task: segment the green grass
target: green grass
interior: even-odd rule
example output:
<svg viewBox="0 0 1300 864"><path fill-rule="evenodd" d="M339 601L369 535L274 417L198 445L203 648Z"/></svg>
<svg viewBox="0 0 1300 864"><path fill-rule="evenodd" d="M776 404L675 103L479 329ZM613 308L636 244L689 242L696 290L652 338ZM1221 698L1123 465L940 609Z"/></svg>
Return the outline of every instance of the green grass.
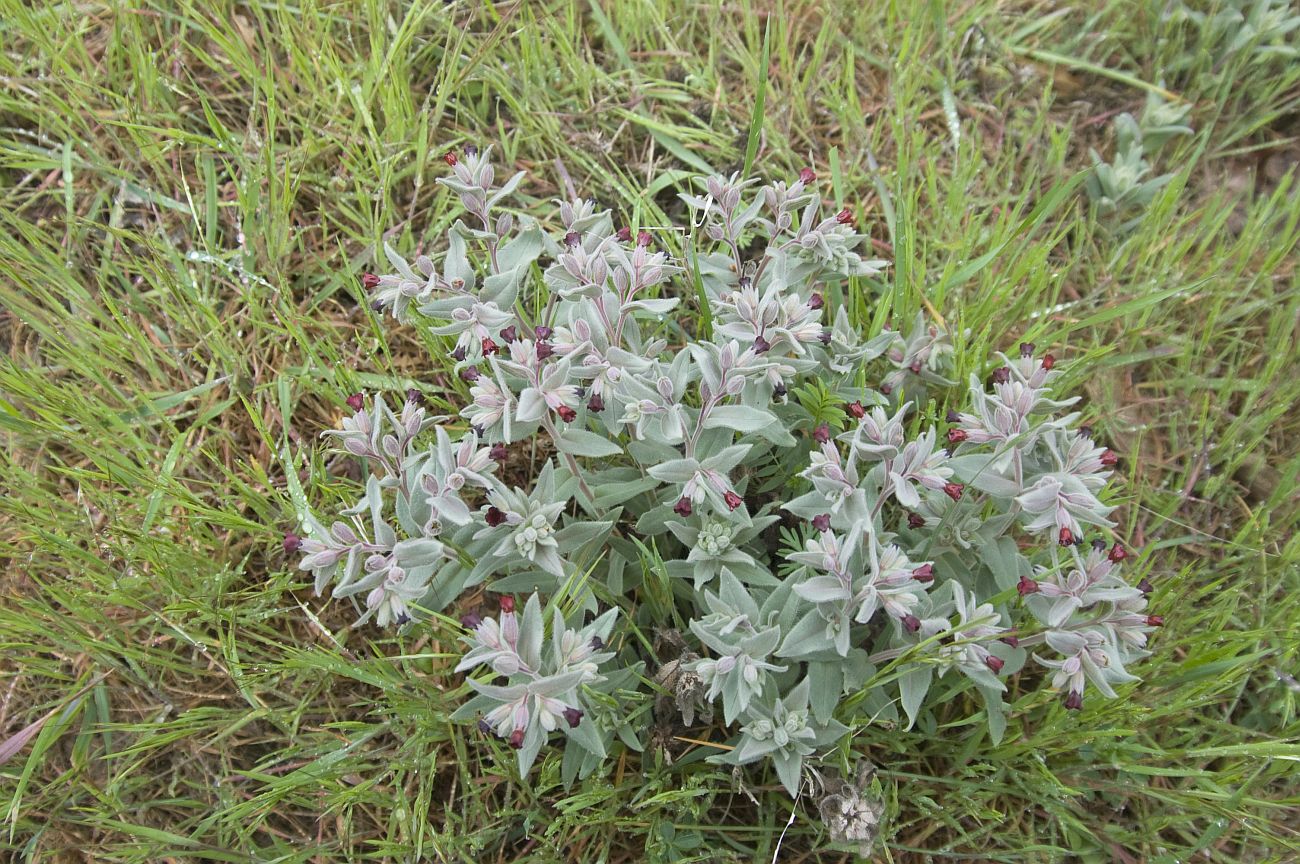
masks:
<svg viewBox="0 0 1300 864"><path fill-rule="evenodd" d="M1152 608L1168 620L1125 698L1069 713L1038 687L1015 690L1007 739L992 747L971 704L943 705L927 729L859 728L847 746L878 765L892 811L880 860L1285 861L1300 855L1300 540L1300 406L1297 176L1275 178L1297 151L1300 67L1215 56L1202 31L1161 21L1162 1L1078 5L982 0L966 3L550 2L40 3L0 0L0 488L0 741L54 709L39 733L0 769L0 847L16 860L457 861L773 860L848 860L824 848L814 809L792 804L771 779L751 797L718 769L628 753L587 783L564 791L554 757L521 785L508 750L446 720L461 696L451 675L454 629L438 621L402 640L351 623L350 608L318 599L277 548L298 486L323 511L343 498L351 482L317 442L349 391L421 383L455 406L465 395L412 330L379 330L354 281L384 238L403 250L435 247L457 204L435 183L446 148L495 141L504 161L531 170L524 191L539 212L571 181L638 224L666 224L676 213L672 186L703 167L784 176L812 163L894 259L891 312L904 320L928 302L955 329L962 372L1024 337L1052 347L1103 437L1125 454L1120 532L1143 550L1135 568L1156 582ZM1106 116L1139 107L1153 85L1191 102L1197 134L1160 154L1157 168L1176 175L1127 236L1092 217L1078 181L1090 146L1109 154Z"/></svg>

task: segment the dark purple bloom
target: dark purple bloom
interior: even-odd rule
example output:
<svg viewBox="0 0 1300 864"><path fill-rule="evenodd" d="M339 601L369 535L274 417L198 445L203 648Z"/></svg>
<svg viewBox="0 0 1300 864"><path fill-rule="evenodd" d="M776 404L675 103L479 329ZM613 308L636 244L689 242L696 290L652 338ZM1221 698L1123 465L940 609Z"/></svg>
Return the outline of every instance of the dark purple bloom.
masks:
<svg viewBox="0 0 1300 864"><path fill-rule="evenodd" d="M1155 588L1148 578L1141 579L1136 587L1145 595L1150 595Z"/></svg>
<svg viewBox="0 0 1300 864"><path fill-rule="evenodd" d="M534 328L535 337L539 340L549 340L553 333L553 331L551 327L544 325L540 325Z"/></svg>
<svg viewBox="0 0 1300 864"><path fill-rule="evenodd" d="M837 213L835 218L837 223L841 225L852 226L854 222L854 217L852 211L846 207Z"/></svg>
<svg viewBox="0 0 1300 864"><path fill-rule="evenodd" d="M1108 554L1108 559L1113 563L1118 563L1129 557L1129 554L1120 543L1115 543Z"/></svg>
<svg viewBox="0 0 1300 864"><path fill-rule="evenodd" d="M649 247L653 242L653 237L646 231L643 230L638 232L636 241L638 246L645 247Z"/></svg>
<svg viewBox="0 0 1300 864"><path fill-rule="evenodd" d="M688 517L693 513L691 500L687 497L681 497L674 506L673 510L676 514L682 517Z"/></svg>
<svg viewBox="0 0 1300 864"><path fill-rule="evenodd" d="M345 400L348 407L357 412L361 411L364 406L364 396L360 393L354 393Z"/></svg>
<svg viewBox="0 0 1300 864"><path fill-rule="evenodd" d="M551 344L545 341L540 341L536 343L536 356L539 361L546 360L554 354L554 350Z"/></svg>
<svg viewBox="0 0 1300 864"><path fill-rule="evenodd" d="M742 505L743 499L734 491L727 491L724 496L724 500L728 508L733 511Z"/></svg>
<svg viewBox="0 0 1300 864"><path fill-rule="evenodd" d="M476 630L482 622L481 616L476 612L469 612L460 619L462 626L468 630Z"/></svg>
<svg viewBox="0 0 1300 864"><path fill-rule="evenodd" d="M909 614L900 619L905 629L910 633L915 633L919 630L921 623L919 618L913 614Z"/></svg>
<svg viewBox="0 0 1300 864"><path fill-rule="evenodd" d="M761 334L756 336L752 346L757 354L762 354L768 352L771 346L767 339Z"/></svg>
<svg viewBox="0 0 1300 864"><path fill-rule="evenodd" d="M463 380L471 383L477 381L481 376L480 370L475 366L469 366L459 372L459 377Z"/></svg>
<svg viewBox="0 0 1300 864"><path fill-rule="evenodd" d="M805 167L800 170L798 177L799 181L806 185L813 183L815 181L816 177L815 173L811 167Z"/></svg>
<svg viewBox="0 0 1300 864"><path fill-rule="evenodd" d="M362 274L360 281L363 287L368 290L373 289L379 285L380 279L376 274L367 272Z"/></svg>
<svg viewBox="0 0 1300 864"><path fill-rule="evenodd" d="M1039 589L1039 584L1034 580L1026 576L1022 576L1016 587L1019 594L1023 597L1031 594L1038 593Z"/></svg>
<svg viewBox="0 0 1300 864"><path fill-rule="evenodd" d="M522 749L525 735L525 731L522 729L515 729L511 734L509 740L510 747L517 750Z"/></svg>
<svg viewBox="0 0 1300 864"><path fill-rule="evenodd" d="M283 539L283 548L286 553L290 554L298 551L301 547L303 543L302 539L298 536L292 533L286 533Z"/></svg>
<svg viewBox="0 0 1300 864"><path fill-rule="evenodd" d="M499 607L501 612L505 614L510 614L514 612L515 608L515 598L509 594L502 594L499 598Z"/></svg>
<svg viewBox="0 0 1300 864"><path fill-rule="evenodd" d="M819 337L819 341L825 346L829 346L832 343L833 335L831 328L823 328Z"/></svg>
<svg viewBox="0 0 1300 864"><path fill-rule="evenodd" d="M830 524L831 516L827 512L813 517L811 521L813 528L821 532L825 532L830 530Z"/></svg>
<svg viewBox="0 0 1300 864"><path fill-rule="evenodd" d="M963 484L953 482L949 482L943 486L944 493L950 497L954 501L960 501L964 488Z"/></svg>
<svg viewBox="0 0 1300 864"><path fill-rule="evenodd" d="M1004 661L995 655L989 654L985 659L985 663L994 674L999 674L1004 665Z"/></svg>
<svg viewBox="0 0 1300 864"><path fill-rule="evenodd" d="M581 236L575 231L569 231L564 238L565 245L572 248L578 246L581 241Z"/></svg>
<svg viewBox="0 0 1300 864"><path fill-rule="evenodd" d="M1027 358L1032 356L1036 346L1030 342L1022 342L1019 346L1019 350L1021 358Z"/></svg>
<svg viewBox="0 0 1300 864"><path fill-rule="evenodd" d="M490 338L485 338L481 340L481 350L484 355L488 355L496 353L499 349L495 341Z"/></svg>
<svg viewBox="0 0 1300 864"><path fill-rule="evenodd" d="M968 433L964 430L957 428L948 430L947 435L947 440L953 444L958 444L964 441L968 438Z"/></svg>
<svg viewBox="0 0 1300 864"><path fill-rule="evenodd" d="M867 411L860 401L856 400L847 405L845 409L847 413L856 419L860 419L864 417Z"/></svg>
<svg viewBox="0 0 1300 864"><path fill-rule="evenodd" d="M934 578L934 569L932 563L926 563L912 571L913 578L918 582L927 583L933 582Z"/></svg>
<svg viewBox="0 0 1300 864"><path fill-rule="evenodd" d="M564 422L573 422L576 418L576 411L572 408L566 405L561 405L555 411Z"/></svg>
<svg viewBox="0 0 1300 864"><path fill-rule="evenodd" d="M451 353L450 355L452 359L458 362L463 361L466 355L466 349L462 346L457 346Z"/></svg>
<svg viewBox="0 0 1300 864"><path fill-rule="evenodd" d="M506 521L506 513L495 506L490 506L487 511L485 517L485 521L489 527L496 527L502 524Z"/></svg>
<svg viewBox="0 0 1300 864"><path fill-rule="evenodd" d="M576 728L580 723L584 715L582 711L573 707L566 707L563 713L563 715L570 728Z"/></svg>
<svg viewBox="0 0 1300 864"><path fill-rule="evenodd" d="M489 457L496 462L504 462L508 457L508 451L504 443L499 442L491 446L489 453Z"/></svg>
<svg viewBox="0 0 1300 864"><path fill-rule="evenodd" d="M824 297L818 292L814 292L810 297L807 304L811 309L816 310L823 308L824 304Z"/></svg>
<svg viewBox="0 0 1300 864"><path fill-rule="evenodd" d="M517 331L515 325L510 325L500 331L500 338L507 344L512 343L518 339Z"/></svg>
<svg viewBox="0 0 1300 864"><path fill-rule="evenodd" d="M632 232L629 226L622 226L616 233L616 237L619 242L629 242L632 238Z"/></svg>
<svg viewBox="0 0 1300 864"><path fill-rule="evenodd" d="M594 413L599 413L605 409L605 404L600 394L593 394L588 401L587 406L588 410Z"/></svg>
<svg viewBox="0 0 1300 864"><path fill-rule="evenodd" d="M920 514L913 512L909 512L907 520L909 528L914 529L919 529L925 526L925 519Z"/></svg>
<svg viewBox="0 0 1300 864"><path fill-rule="evenodd" d="M1064 705L1067 710L1081 710L1083 706L1083 700L1082 695L1079 691L1071 690L1065 700Z"/></svg>
<svg viewBox="0 0 1300 864"><path fill-rule="evenodd" d="M1010 371L1009 367L1001 367L993 371L991 379L994 384L1004 384L1008 382L1010 378Z"/></svg>

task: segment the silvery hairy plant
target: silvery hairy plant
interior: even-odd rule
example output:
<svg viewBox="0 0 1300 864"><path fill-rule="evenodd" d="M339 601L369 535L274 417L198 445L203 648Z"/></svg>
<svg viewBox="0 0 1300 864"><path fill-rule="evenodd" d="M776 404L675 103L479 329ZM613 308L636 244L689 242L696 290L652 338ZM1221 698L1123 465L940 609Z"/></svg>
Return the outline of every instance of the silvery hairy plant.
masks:
<svg viewBox="0 0 1300 864"><path fill-rule="evenodd" d="M943 327L918 314L907 329L863 333L863 316L888 262L865 257L851 209L826 214L811 169L787 183L712 176L681 197L692 217L679 260L662 248L673 235L619 227L589 200L560 201L555 230L500 209L523 174L497 188L488 150L447 156L453 174L439 181L458 195L469 217L449 228L445 255L408 262L387 248L392 273L362 277L376 311L444 338L465 392L459 417L430 417L414 392L396 409L381 395L348 399L352 413L331 436L370 471L363 497L328 528L310 515L286 542L322 591L349 598L380 626L408 626L460 600L465 654L458 667L474 694L455 715L515 748L523 775L547 745L564 741L563 779L588 776L617 748L642 749L650 693L712 746L712 761L736 766L766 762L793 795L851 730L872 723L934 726L933 704L977 694L993 741L1004 735L1006 680L1029 665L1021 687L1041 681L1077 710L1090 690L1114 698L1159 620L1145 611L1150 584L1128 585L1104 492L1117 458L1080 425L1074 398L1056 393L1056 361L1027 343L960 387L950 379L953 347ZM880 814L839 801L866 828L841 831L861 841ZM661 634L681 646L675 657L655 656ZM926 413L945 400L956 406L941 419ZM681 315L684 298L701 308Z"/></svg>

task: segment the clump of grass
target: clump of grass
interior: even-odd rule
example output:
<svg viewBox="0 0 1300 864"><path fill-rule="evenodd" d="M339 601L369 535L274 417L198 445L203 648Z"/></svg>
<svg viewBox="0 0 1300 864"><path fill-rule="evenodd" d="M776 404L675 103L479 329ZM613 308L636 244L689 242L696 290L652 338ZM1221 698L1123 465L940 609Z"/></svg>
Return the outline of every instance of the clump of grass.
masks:
<svg viewBox="0 0 1300 864"><path fill-rule="evenodd" d="M444 232L455 205L431 183L441 151L465 141L500 140L503 160L535 169L527 194L540 204L572 181L643 225L667 218L674 189L645 187L645 178L743 163L758 80L767 82L755 163L772 175L815 160L897 263L890 300L860 316L942 315L976 356L1024 337L1100 370L1084 382L1099 432L1122 445L1134 505L1123 510L1125 535L1139 538L1164 627L1140 693L1069 715L1039 693L1015 694L1007 740L992 748L963 709L909 733L867 726L846 746L876 763L889 802L884 847L892 860L1284 859L1296 854L1297 648L1300 383L1292 372L1300 307L1294 174L1261 194L1225 192L1216 179L1294 134L1295 66L1207 58L1200 29L1160 19L1161 4L1111 4L1086 11L978 2L949 13L876 4L751 14L734 7L519 3L341 7L176 3L164 9L3 3L0 69L0 305L0 559L0 739L55 710L27 744L0 767L1 846L17 857L119 861L284 859L717 860L825 855L812 820L768 789L738 789L689 742L669 741L566 794L556 765L544 762L532 791L510 779L510 755L449 725L453 628L437 625L406 641L350 629L348 609L317 606L277 547L299 489L325 502L353 482L301 439L327 426L346 392L412 386L460 403L460 382L420 364L429 349L371 329L352 279L390 227L407 250ZM1072 185L1111 115L1136 110L1159 81L1191 106L1195 133L1163 158L1173 176L1122 238L1098 226Z"/></svg>

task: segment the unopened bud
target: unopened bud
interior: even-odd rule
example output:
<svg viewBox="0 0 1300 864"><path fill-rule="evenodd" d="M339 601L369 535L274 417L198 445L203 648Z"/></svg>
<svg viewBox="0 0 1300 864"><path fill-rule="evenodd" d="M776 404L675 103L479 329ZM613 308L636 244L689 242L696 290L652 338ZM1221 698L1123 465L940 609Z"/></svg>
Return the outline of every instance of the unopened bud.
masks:
<svg viewBox="0 0 1300 864"><path fill-rule="evenodd" d="M901 622L908 633L916 633L920 628L921 622L919 618L912 614L908 614L901 619Z"/></svg>
<svg viewBox="0 0 1300 864"><path fill-rule="evenodd" d="M378 286L380 282L380 278L375 274L367 272L362 274L361 279L361 284L365 289L370 290Z"/></svg>
<svg viewBox="0 0 1300 864"><path fill-rule="evenodd" d="M853 224L854 218L852 211L846 207L837 213L835 219L838 224L849 226Z"/></svg>
<svg viewBox="0 0 1300 864"><path fill-rule="evenodd" d="M934 581L934 568L932 563L926 563L912 571L912 577L917 581L923 583L929 583Z"/></svg>
<svg viewBox="0 0 1300 864"><path fill-rule="evenodd" d="M860 419L864 417L867 411L860 401L856 400L847 405L845 409L848 414L856 419Z"/></svg>
<svg viewBox="0 0 1300 864"><path fill-rule="evenodd" d="M1028 577L1022 576L1016 587L1019 595L1023 597L1032 594L1036 593L1040 590L1039 585L1036 581Z"/></svg>
<svg viewBox="0 0 1300 864"><path fill-rule="evenodd" d="M995 655L989 654L985 659L985 663L994 674L999 674L1004 665L1004 661Z"/></svg>
<svg viewBox="0 0 1300 864"><path fill-rule="evenodd" d="M1101 454L1100 461L1103 466L1112 467L1118 463L1118 456L1111 449L1107 449Z"/></svg>
<svg viewBox="0 0 1300 864"><path fill-rule="evenodd" d="M453 167L458 164L459 159L458 158L454 151L447 151L443 158L446 164Z"/></svg>
<svg viewBox="0 0 1300 864"><path fill-rule="evenodd" d="M636 241L638 246L643 247L649 247L653 242L653 236L648 232L643 230L638 232Z"/></svg>
<svg viewBox="0 0 1300 864"><path fill-rule="evenodd" d="M364 396L360 393L354 393L345 400L348 407L357 412L361 411L364 406Z"/></svg>
<svg viewBox="0 0 1300 864"><path fill-rule="evenodd" d="M298 551L302 546L303 542L300 537L292 533L286 533L283 539L283 548L286 553L293 553Z"/></svg>
<svg viewBox="0 0 1300 864"><path fill-rule="evenodd" d="M811 167L804 167L799 172L798 177L799 181L805 185L811 184L815 181L816 177L815 173Z"/></svg>
<svg viewBox="0 0 1300 864"><path fill-rule="evenodd" d="M1052 354L1048 353L1042 359L1042 366L1044 370L1050 370L1054 367L1055 359Z"/></svg>
<svg viewBox="0 0 1300 864"><path fill-rule="evenodd" d="M676 514L684 518L689 516L693 513L692 503L689 497L682 496L674 505L673 510Z"/></svg>
<svg viewBox="0 0 1300 864"><path fill-rule="evenodd" d="M828 424L822 423L813 430L812 436L815 442L821 444L827 443L831 437L831 432Z"/></svg>
<svg viewBox="0 0 1300 864"><path fill-rule="evenodd" d="M830 514L823 513L813 517L811 523L814 529L821 532L825 532L830 530Z"/></svg>

